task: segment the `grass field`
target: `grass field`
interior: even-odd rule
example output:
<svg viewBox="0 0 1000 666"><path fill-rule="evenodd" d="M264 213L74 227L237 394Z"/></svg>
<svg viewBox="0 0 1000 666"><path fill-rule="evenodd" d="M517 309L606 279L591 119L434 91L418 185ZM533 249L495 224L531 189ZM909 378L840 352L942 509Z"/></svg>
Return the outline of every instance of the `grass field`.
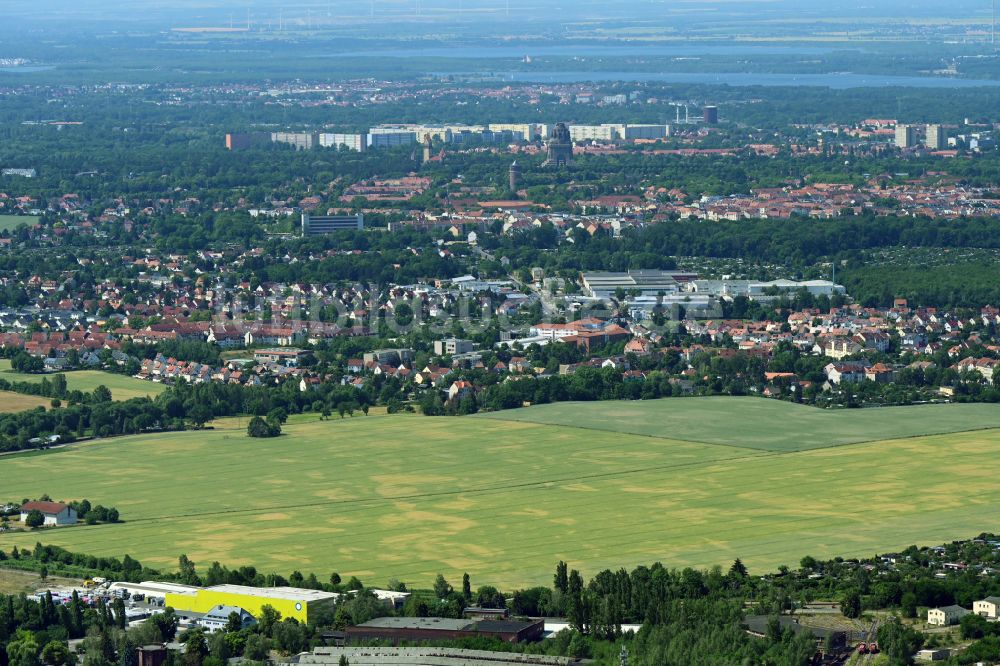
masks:
<svg viewBox="0 0 1000 666"><path fill-rule="evenodd" d="M0 215L0 231L6 230L11 231L21 226L30 226L36 224L39 218L34 216Z"/></svg>
<svg viewBox="0 0 1000 666"><path fill-rule="evenodd" d="M79 580L49 576L44 582L34 573L0 568L0 594L13 594L30 593L46 585L51 586L80 584Z"/></svg>
<svg viewBox="0 0 1000 666"><path fill-rule="evenodd" d="M486 414L476 417L611 431L773 451L794 451L894 438L901 438L987 428L1000 428L1000 406L988 404L932 404L893 409L825 410L780 401L746 397L704 397L706 398L623 402L559 403Z"/></svg>
<svg viewBox="0 0 1000 666"><path fill-rule="evenodd" d="M114 400L125 400L136 397L153 396L157 395L166 389L164 385L145 381L128 376L115 374L96 370L77 370L63 373L67 380L67 385L70 390L80 390L84 392L91 392L102 384L110 389ZM0 377L12 382L16 381L39 382L46 376L51 377L51 374L25 374L16 372L11 369L10 359L0 359Z"/></svg>
<svg viewBox="0 0 1000 666"><path fill-rule="evenodd" d="M931 544L1000 528L993 500L1000 457L1000 428L795 451L777 451L702 443L604 429L538 424L523 419L531 410L515 414L522 420L406 416L359 416L322 422L314 417L296 417L277 440L249 440L243 433L245 422L228 419L216 430L134 436L78 445L61 450L0 459L1 500L48 494L61 499L82 498L118 507L126 523L2 535L0 548L33 546L36 540L102 556L130 554L151 565L173 569L181 552L205 568L215 559L229 565L252 564L265 571L355 574L370 584L385 584L390 577L427 587L439 571L455 581L468 571L476 584L494 583L506 587L549 582L554 564L562 558L585 572L662 561L669 566L728 564L740 556L755 573L798 562L802 556L867 555L916 543ZM901 408L873 411L880 420L869 425L881 433L927 418L925 409ZM762 401L712 400L712 410L725 410L736 434ZM773 429L798 429L795 404L766 402L777 407ZM672 399L694 415L708 408L693 399ZM592 403L578 408L582 424L595 417ZM853 410L845 415L868 419L868 413ZM956 418L955 429L971 425ZM615 403L626 412L635 405Z"/></svg>
<svg viewBox="0 0 1000 666"><path fill-rule="evenodd" d="M7 391L0 391L0 413L10 413L23 411L36 408L40 406L47 407L52 403L50 399Z"/></svg>

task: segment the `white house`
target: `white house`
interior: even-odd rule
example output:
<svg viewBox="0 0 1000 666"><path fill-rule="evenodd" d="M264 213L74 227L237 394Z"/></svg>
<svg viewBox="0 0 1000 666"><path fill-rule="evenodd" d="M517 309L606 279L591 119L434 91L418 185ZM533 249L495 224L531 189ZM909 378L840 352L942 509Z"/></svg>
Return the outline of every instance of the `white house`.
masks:
<svg viewBox="0 0 1000 666"><path fill-rule="evenodd" d="M845 383L859 383L865 381L867 366L860 363L838 362L828 364L824 367L824 371L830 383L834 385L839 385Z"/></svg>
<svg viewBox="0 0 1000 666"><path fill-rule="evenodd" d="M459 380L452 383L448 391L449 400L461 400L467 397L471 397L474 393L474 387L472 383L463 380Z"/></svg>
<svg viewBox="0 0 1000 666"><path fill-rule="evenodd" d="M248 612L242 608L236 606L224 605L216 605L197 622L210 633L225 629L228 624L230 615L234 613L239 617L241 629L247 628L254 625L256 622L255 618Z"/></svg>
<svg viewBox="0 0 1000 666"><path fill-rule="evenodd" d="M37 510L44 516L44 526L57 525L68 525L77 523L78 518L76 510L67 505L58 502L44 501L35 501L23 504L20 508L20 518L22 522L26 520L28 516L32 511Z"/></svg>
<svg viewBox="0 0 1000 666"><path fill-rule="evenodd" d="M1000 617L1000 597L995 596L991 596L979 601L974 602L973 607L973 612L978 615L993 619Z"/></svg>
<svg viewBox="0 0 1000 666"><path fill-rule="evenodd" d="M960 618L970 613L970 611L960 606L954 605L939 608L929 609L927 618L928 624L940 626L946 626L954 624L958 622Z"/></svg>

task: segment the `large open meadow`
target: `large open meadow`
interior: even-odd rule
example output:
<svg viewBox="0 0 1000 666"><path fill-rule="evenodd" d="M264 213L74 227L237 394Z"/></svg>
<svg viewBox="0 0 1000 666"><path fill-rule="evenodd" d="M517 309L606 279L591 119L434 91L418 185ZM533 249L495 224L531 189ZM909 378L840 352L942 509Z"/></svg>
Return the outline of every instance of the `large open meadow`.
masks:
<svg viewBox="0 0 1000 666"><path fill-rule="evenodd" d="M494 583L507 587L549 582L554 564L562 558L585 572L661 561L670 566L725 566L739 556L757 573L797 562L802 556L867 555L916 543L930 544L1000 528L994 500L1000 455L1000 430L968 430L996 417L999 407L974 412L944 409L904 408L837 413L838 418L860 418L880 437L896 429L906 437L843 445L835 423L825 445L805 450L769 450L739 438L741 413L748 424L761 402L770 410L776 441L786 441L788 428L805 437L796 405L769 401L671 399L689 411L731 419L734 441L713 444L593 427L594 409L631 411L635 402L577 405L580 427L530 422L531 410L508 413L518 419L376 416L321 421L314 417L296 417L276 440L248 440L238 419L228 419L217 430L137 436L71 446L61 450L0 459L0 501L47 493L58 498L82 498L119 507L126 524L76 527L0 536L0 549L46 542L93 554L132 555L152 565L173 568L183 552L204 568L214 560L232 565L253 564L262 570L315 572L324 579L332 570L380 585L393 578L427 587L439 571L455 581L468 571L476 584ZM930 412L959 433L918 436L905 426L930 419ZM637 429L636 415L622 419L621 429Z"/></svg>
<svg viewBox="0 0 1000 666"><path fill-rule="evenodd" d="M482 414L477 417L619 432L773 451L794 451L895 438L901 438L988 428L1000 428L1000 406L991 404L933 404L894 408L846 409L832 410L752 397L703 397L695 399L654 400L625 402L555 403L523 409Z"/></svg>
<svg viewBox="0 0 1000 666"><path fill-rule="evenodd" d="M50 399L37 396L22 394L10 391L0 391L0 413L13 413L33 409L39 407L48 407L51 403Z"/></svg>
<svg viewBox="0 0 1000 666"><path fill-rule="evenodd" d="M35 216L1 215L0 216L0 231L12 231L22 226L32 226L38 223L39 218Z"/></svg>
<svg viewBox="0 0 1000 666"><path fill-rule="evenodd" d="M122 401L137 397L153 396L157 395L166 389L165 385L146 381L129 376L110 373L97 370L75 370L63 373L67 380L67 385L70 390L79 390L85 392L91 392L99 386L103 385L110 389L114 400ZM6 359L0 359L0 377L12 382L22 381L29 382L39 382L45 377L51 378L52 374L24 374L12 370L10 360Z"/></svg>

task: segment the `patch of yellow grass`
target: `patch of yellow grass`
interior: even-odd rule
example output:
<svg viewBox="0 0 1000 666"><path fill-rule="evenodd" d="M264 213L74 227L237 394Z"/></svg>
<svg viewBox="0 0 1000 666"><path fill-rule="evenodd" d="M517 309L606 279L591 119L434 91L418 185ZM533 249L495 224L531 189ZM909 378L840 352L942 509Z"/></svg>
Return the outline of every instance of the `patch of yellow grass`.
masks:
<svg viewBox="0 0 1000 666"><path fill-rule="evenodd" d="M49 407L52 399L22 394L10 391L0 391L0 413L14 413L34 409L38 407Z"/></svg>

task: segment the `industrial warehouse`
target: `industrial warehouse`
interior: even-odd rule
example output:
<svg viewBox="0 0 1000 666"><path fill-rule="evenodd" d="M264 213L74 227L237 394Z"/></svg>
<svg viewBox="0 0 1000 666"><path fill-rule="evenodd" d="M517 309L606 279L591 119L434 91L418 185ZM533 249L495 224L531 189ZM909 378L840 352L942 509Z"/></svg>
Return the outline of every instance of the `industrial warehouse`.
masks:
<svg viewBox="0 0 1000 666"><path fill-rule="evenodd" d="M293 618L304 623L308 623L310 614L333 606L340 595L336 593L307 589L288 587L260 588L237 585L219 585L207 588L200 588L166 593L165 604L181 612L207 613L217 606L230 606L244 609L257 618L264 606L271 606L280 613L283 618Z"/></svg>
<svg viewBox="0 0 1000 666"><path fill-rule="evenodd" d="M311 615L323 609L332 608L340 594L317 590L288 587L263 588L226 584L204 588L165 582L148 582L134 583L116 582L110 586L109 591L123 590L133 596L139 594L149 601L159 601L181 613L207 614L219 606L233 607L244 610L254 617L259 617L261 610L264 606L270 606L280 613L282 618L293 618L303 623L308 623Z"/></svg>
<svg viewBox="0 0 1000 666"><path fill-rule="evenodd" d="M541 640L545 630L545 620L521 621L502 619L487 619L476 621L434 617L380 617L358 625L347 627L345 631L346 641L350 643L377 640L396 644L402 641L453 640L464 638L492 638L508 643L514 643Z"/></svg>

